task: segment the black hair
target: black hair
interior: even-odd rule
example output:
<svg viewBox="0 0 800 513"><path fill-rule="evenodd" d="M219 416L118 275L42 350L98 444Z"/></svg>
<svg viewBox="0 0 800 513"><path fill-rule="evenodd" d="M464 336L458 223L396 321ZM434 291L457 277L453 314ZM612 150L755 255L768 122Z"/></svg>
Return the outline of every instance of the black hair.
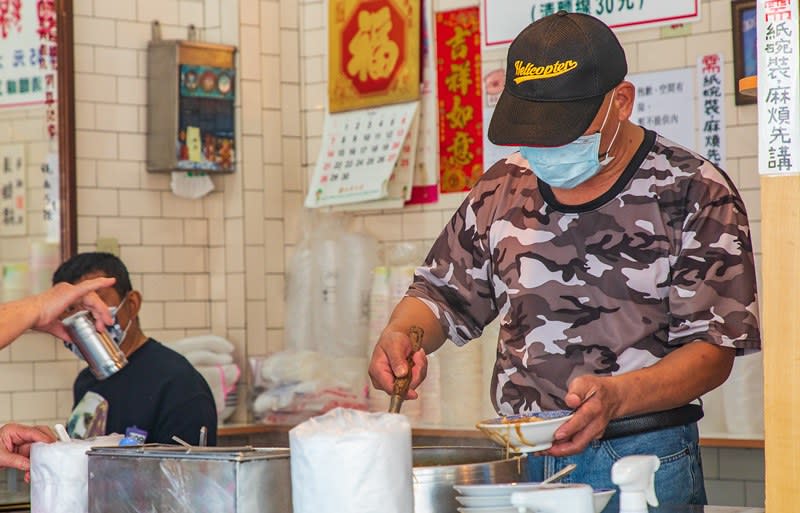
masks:
<svg viewBox="0 0 800 513"><path fill-rule="evenodd" d="M99 252L86 252L74 256L62 263L54 273L52 279L53 285L63 282L74 284L90 273L100 273L108 277L112 277L116 279L113 286L120 298L125 297L132 289L130 279L127 268L119 258L111 253Z"/></svg>

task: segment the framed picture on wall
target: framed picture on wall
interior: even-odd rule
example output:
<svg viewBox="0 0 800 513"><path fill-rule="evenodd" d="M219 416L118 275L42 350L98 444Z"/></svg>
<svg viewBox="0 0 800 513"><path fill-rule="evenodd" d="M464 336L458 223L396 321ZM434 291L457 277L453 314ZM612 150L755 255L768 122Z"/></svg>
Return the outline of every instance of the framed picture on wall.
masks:
<svg viewBox="0 0 800 513"><path fill-rule="evenodd" d="M757 42L756 31L757 27L756 8L756 0L731 0L732 23L734 70L735 105L740 105L756 103L757 97L741 94L738 86L740 78L757 75Z"/></svg>

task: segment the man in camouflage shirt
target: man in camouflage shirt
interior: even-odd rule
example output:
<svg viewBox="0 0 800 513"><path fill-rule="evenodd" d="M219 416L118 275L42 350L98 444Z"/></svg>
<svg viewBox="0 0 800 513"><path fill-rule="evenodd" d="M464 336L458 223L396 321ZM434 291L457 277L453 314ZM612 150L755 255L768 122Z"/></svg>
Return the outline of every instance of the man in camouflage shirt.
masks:
<svg viewBox="0 0 800 513"><path fill-rule="evenodd" d="M494 143L519 146L521 151L494 165L475 186L437 240L407 294L395 310L373 353L370 372L375 387L391 392L394 377L407 374L406 356L412 352L406 330L414 324L424 329L423 353L434 351L448 338L459 346L480 335L483 327L499 315L501 327L490 395L500 415L578 408L573 417L557 430L554 444L543 458L528 458L533 479L551 474L572 461L580 465L571 480L611 488L610 468L617 459L628 454L656 454L662 461L656 476L657 496L665 503L704 504L705 498L695 418L679 426L675 422L609 440L603 435L621 418L681 408L724 382L730 372L734 357L760 349L754 265L747 217L741 198L725 173L702 157L630 122L636 88L624 79L627 69L624 53L612 31L593 17L561 12L534 22L516 38L509 50L506 86L490 124L489 135ZM425 378L426 360L422 351L413 355L412 390ZM617 511L616 497L606 511Z"/></svg>

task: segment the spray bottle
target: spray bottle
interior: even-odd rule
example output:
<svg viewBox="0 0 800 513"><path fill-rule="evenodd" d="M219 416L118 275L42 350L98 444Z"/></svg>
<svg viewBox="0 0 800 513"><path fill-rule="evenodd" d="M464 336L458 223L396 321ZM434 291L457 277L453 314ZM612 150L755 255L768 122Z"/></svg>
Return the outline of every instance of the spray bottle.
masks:
<svg viewBox="0 0 800 513"><path fill-rule="evenodd" d="M648 513L648 504L657 507L658 501L656 496L654 483L655 473L660 468L660 460L655 455L634 455L621 458L612 467L611 476L612 482L620 488L620 513Z"/></svg>

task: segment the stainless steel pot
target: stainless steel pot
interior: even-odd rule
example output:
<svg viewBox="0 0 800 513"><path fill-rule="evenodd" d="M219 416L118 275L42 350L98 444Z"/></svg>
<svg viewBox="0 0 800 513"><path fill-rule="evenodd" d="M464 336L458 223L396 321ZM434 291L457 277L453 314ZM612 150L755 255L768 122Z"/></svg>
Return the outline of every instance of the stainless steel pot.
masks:
<svg viewBox="0 0 800 513"><path fill-rule="evenodd" d="M453 447L413 447L413 469L414 507L415 513L457 513L458 503L455 498L459 494L454 490L453 485L462 484L505 483L527 481L526 456L517 456L506 458L504 449L485 447Z"/></svg>

